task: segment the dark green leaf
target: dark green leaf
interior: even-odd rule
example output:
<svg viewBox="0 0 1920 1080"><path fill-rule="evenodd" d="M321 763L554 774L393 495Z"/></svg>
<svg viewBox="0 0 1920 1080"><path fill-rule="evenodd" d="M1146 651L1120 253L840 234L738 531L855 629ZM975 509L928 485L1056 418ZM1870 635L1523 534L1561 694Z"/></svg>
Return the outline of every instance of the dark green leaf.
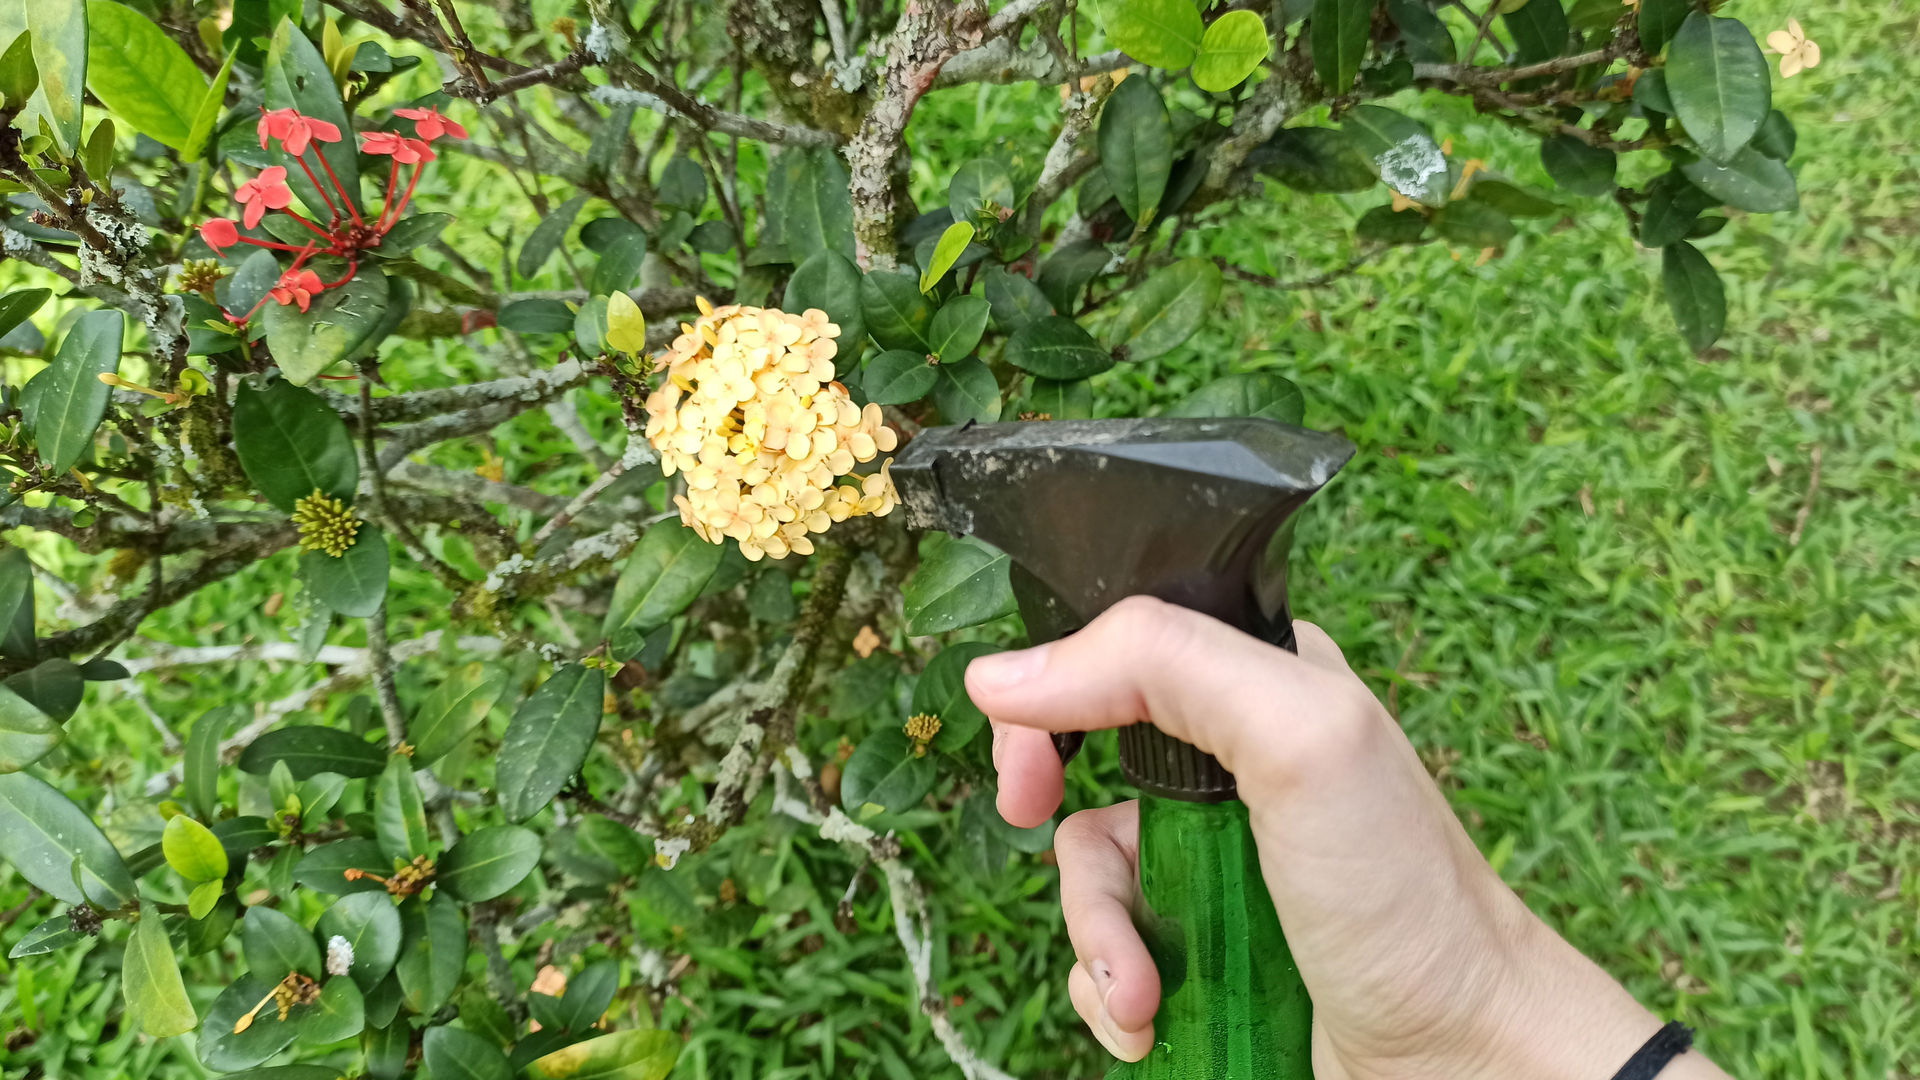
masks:
<svg viewBox="0 0 1920 1080"><path fill-rule="evenodd" d="M317 1000L309 1005L297 1009L290 1022L296 1024L299 1041L312 1045L326 1045L359 1035L365 1025L365 1002L361 991L351 979L337 977L327 980Z"/></svg>
<svg viewBox="0 0 1920 1080"><path fill-rule="evenodd" d="M931 301L920 291L916 275L909 271L875 271L864 276L859 283L860 307L867 331L885 349L920 349L923 353L931 351L928 335L934 311Z"/></svg>
<svg viewBox="0 0 1920 1080"><path fill-rule="evenodd" d="M376 1028L370 1028L363 1035L363 1046L369 1076L374 1080L399 1080L406 1075L408 1059L411 1051L411 1028L406 1022L396 1022Z"/></svg>
<svg viewBox="0 0 1920 1080"><path fill-rule="evenodd" d="M790 252L832 251L851 259L855 252L849 176L837 150L828 147L788 148L779 159L785 171L785 199L781 224L784 242Z"/></svg>
<svg viewBox="0 0 1920 1080"><path fill-rule="evenodd" d="M1082 241L1057 248L1040 267L1037 283L1039 289L1051 303L1054 309L1063 314L1071 314L1085 288L1112 261L1112 254L1103 246L1093 241Z"/></svg>
<svg viewBox="0 0 1920 1080"><path fill-rule="evenodd" d="M564 239L567 232L589 197L585 193L573 197L549 212L529 235L521 248L516 261L515 270L520 277L531 277L540 272Z"/></svg>
<svg viewBox="0 0 1920 1080"><path fill-rule="evenodd" d="M187 737L183 766L183 784L189 805L201 819L214 820L221 805L218 797L219 753L220 743L241 712L241 706L229 705L205 712L194 724Z"/></svg>
<svg viewBox="0 0 1920 1080"><path fill-rule="evenodd" d="M1515 60L1522 64L1536 63L1558 57L1567 50L1571 31L1561 0L1524 0L1519 7L1509 10L1503 5L1503 21L1514 41Z"/></svg>
<svg viewBox="0 0 1920 1080"><path fill-rule="evenodd" d="M1223 92L1231 89L1249 77L1272 52L1272 41L1259 14L1250 10L1241 9L1227 12L1219 17L1207 28L1191 73L1194 82L1200 89L1211 92Z"/></svg>
<svg viewBox="0 0 1920 1080"><path fill-rule="evenodd" d="M605 676L604 670L571 663L560 668L523 703L508 726L496 765L496 796L507 819L518 824L542 810L579 769L591 747L601 721Z"/></svg>
<svg viewBox="0 0 1920 1080"><path fill-rule="evenodd" d="M1529 218L1550 216L1562 210L1558 204L1502 178L1481 173L1474 176L1467 196L1475 201L1483 203L1511 217Z"/></svg>
<svg viewBox="0 0 1920 1080"><path fill-rule="evenodd" d="M603 626L602 636L610 638L624 629L644 633L667 622L695 600L719 567L723 554L723 546L709 543L689 528L672 521L655 524L647 530L633 550L616 585Z"/></svg>
<svg viewBox="0 0 1920 1080"><path fill-rule="evenodd" d="M928 333L930 352L944 360L955 360L971 355L985 331L991 310L989 301L969 295L956 297L943 305L930 322Z"/></svg>
<svg viewBox="0 0 1920 1080"><path fill-rule="evenodd" d="M317 491L351 504L357 489L359 464L351 438L341 417L317 394L284 381L274 381L261 391L243 381L237 390L233 413L234 449L251 483L278 509L291 513L297 501Z"/></svg>
<svg viewBox="0 0 1920 1080"><path fill-rule="evenodd" d="M1294 425L1302 424L1304 413L1304 399L1298 387L1288 379L1268 372L1249 372L1226 376L1204 386L1167 410L1166 415L1184 417L1260 417Z"/></svg>
<svg viewBox="0 0 1920 1080"><path fill-rule="evenodd" d="M580 229L579 240L584 246L596 253L603 254L616 245L628 239L645 236L644 230L622 217L603 217L589 221Z"/></svg>
<svg viewBox="0 0 1920 1080"><path fill-rule="evenodd" d="M1632 100L1644 109L1671 116L1675 110L1667 88L1665 69L1655 68L1642 73L1634 84Z"/></svg>
<svg viewBox="0 0 1920 1080"><path fill-rule="evenodd" d="M608 296L592 296L583 302L576 313L573 326L574 340L583 355L593 356L608 352L610 348L607 341L609 327Z"/></svg>
<svg viewBox="0 0 1920 1080"><path fill-rule="evenodd" d="M1006 359L1009 364L1038 376L1062 380L1085 378L1111 368L1115 361L1114 355L1072 320L1064 316L1046 316L1029 322L1009 338L1006 347Z"/></svg>
<svg viewBox="0 0 1920 1080"><path fill-rule="evenodd" d="M302 114L334 124L342 134L339 142L311 144L321 154L348 196L359 200L358 145L338 87L323 56L291 18L282 18L273 30L263 74L266 109L295 108ZM273 163L288 169L288 183L313 215L328 216L327 202L309 179L299 160L288 154L276 143L271 151ZM315 174L325 179L328 173L315 167Z"/></svg>
<svg viewBox="0 0 1920 1080"><path fill-rule="evenodd" d="M882 811L896 813L910 809L922 801L937 779L937 770L933 759L925 754L915 755L913 741L898 727L888 727L877 731L861 743L845 765L841 785L843 804L857 820Z"/></svg>
<svg viewBox="0 0 1920 1080"><path fill-rule="evenodd" d="M435 1080L512 1080L514 1072L506 1056L495 1046L479 1036L466 1031L446 1026L428 1028L422 1042L423 1057Z"/></svg>
<svg viewBox="0 0 1920 1080"><path fill-rule="evenodd" d="M983 275L983 293L990 306L993 323L1005 332L1016 331L1032 320L1052 313L1052 306L1036 284L1027 276L1010 271L1002 267L989 267Z"/></svg>
<svg viewBox="0 0 1920 1080"><path fill-rule="evenodd" d="M1103 0L1100 11L1109 42L1132 58L1150 66L1169 69L1185 68L1192 63L1199 50L1204 30L1200 15L1191 0Z"/></svg>
<svg viewBox="0 0 1920 1080"><path fill-rule="evenodd" d="M1381 180L1394 190L1425 205L1437 208L1446 205L1451 186L1446 158L1424 125L1392 110L1372 105L1359 105L1345 115L1342 128L1372 161Z"/></svg>
<svg viewBox="0 0 1920 1080"><path fill-rule="evenodd" d="M1690 0L1641 0L1638 6L1637 25L1641 47L1649 57L1657 57L1672 39L1694 6Z"/></svg>
<svg viewBox="0 0 1920 1080"><path fill-rule="evenodd" d="M432 1016L451 998L464 973L468 947L468 931L457 901L445 892L437 892L429 902L414 897L402 905L403 940L395 971L407 1007L417 1015Z"/></svg>
<svg viewBox="0 0 1920 1080"><path fill-rule="evenodd" d="M1350 90L1365 58L1375 0L1315 0L1308 31L1315 72L1321 83L1333 94L1342 94Z"/></svg>
<svg viewBox="0 0 1920 1080"><path fill-rule="evenodd" d="M1716 161L1727 161L1748 143L1770 111L1770 77L1766 61L1748 29L1739 20L1715 17L1693 10L1673 36L1666 68L1666 84L1680 122L1703 155Z"/></svg>
<svg viewBox="0 0 1920 1080"><path fill-rule="evenodd" d="M555 1050L531 1062L536 1075L551 1080L664 1080L673 1067L681 1046L681 1037L674 1032L649 1029L635 1029L604 1035Z"/></svg>
<svg viewBox="0 0 1920 1080"><path fill-rule="evenodd" d="M1428 225L1426 216L1413 209L1395 211L1391 204L1370 208L1356 223L1356 235L1359 239L1374 243L1394 245L1419 243Z"/></svg>
<svg viewBox="0 0 1920 1080"><path fill-rule="evenodd" d="M419 247L432 243L453 220L452 214L437 212L416 212L399 219L381 239L380 246L374 250L379 255L390 258L406 254Z"/></svg>
<svg viewBox="0 0 1920 1080"><path fill-rule="evenodd" d="M431 854L431 844L423 800L413 774L412 759L402 753L390 757L385 768L373 786L374 820L378 840L384 853L397 862L409 862L416 857Z"/></svg>
<svg viewBox="0 0 1920 1080"><path fill-rule="evenodd" d="M234 1025L273 990L274 983L247 973L230 984L215 1000L204 1017L199 1037L199 1053L202 1063L217 1073L248 1069L263 1063L292 1043L296 1033L296 1025L290 1021L282 1023L272 1006L261 1010L255 1021L242 1032L234 1033Z"/></svg>
<svg viewBox="0 0 1920 1080"><path fill-rule="evenodd" d="M389 570L388 548L384 532L372 523L362 523L353 544L338 558L321 551L302 551L299 560L300 578L317 599L333 611L352 617L369 617L377 612L385 597Z"/></svg>
<svg viewBox="0 0 1920 1080"><path fill-rule="evenodd" d="M45 955L79 942L92 940L90 936L71 930L71 918L67 913L61 913L38 924L21 937L8 953L8 959L17 959Z"/></svg>
<svg viewBox="0 0 1920 1080"><path fill-rule="evenodd" d="M174 149L185 148L207 88L207 81L183 48L154 23L132 9L108 0L87 0L87 84L101 103L140 133Z"/></svg>
<svg viewBox="0 0 1920 1080"><path fill-rule="evenodd" d="M932 743L933 748L946 752L955 752L966 746L986 723L986 716L971 700L965 689L964 678L967 667L974 658L1001 651L1000 646L983 642L959 642L945 648L930 661L915 685L911 712L938 717L941 726Z"/></svg>
<svg viewBox="0 0 1920 1080"><path fill-rule="evenodd" d="M171 942L157 909L143 902L140 918L127 944L121 968L122 986L129 1016L137 1019L141 1031L154 1038L172 1037L193 1030L198 1020L185 988Z"/></svg>
<svg viewBox="0 0 1920 1080"><path fill-rule="evenodd" d="M27 430L33 436L41 461L49 466L56 476L67 472L85 456L92 445L94 432L103 419L112 391L98 376L118 372L123 330L123 317L119 311L101 310L85 313L69 330L49 366L29 380L21 396L21 410Z"/></svg>
<svg viewBox="0 0 1920 1080"><path fill-rule="evenodd" d="M947 424L960 424L972 421L985 423L999 419L1001 404L998 385L991 370L978 357L967 357L937 365L937 379L933 392L933 402Z"/></svg>
<svg viewBox="0 0 1920 1080"><path fill-rule="evenodd" d="M377 271L365 268L344 285L329 289L314 297L307 312L297 306L270 301L260 313L267 344L287 381L301 387L339 361L351 359L362 346L374 340L386 317L390 296L389 280Z"/></svg>
<svg viewBox="0 0 1920 1080"><path fill-rule="evenodd" d="M499 666L475 662L464 666L452 677L438 684L414 715L408 727L409 737L415 748L413 759L417 766L429 765L443 756L485 719L505 688L508 673Z"/></svg>
<svg viewBox="0 0 1920 1080"><path fill-rule="evenodd" d="M1684 238L1699 214L1715 205L1715 200L1691 184L1678 170L1658 176L1649 186L1647 203L1640 224L1640 243L1651 248L1659 248Z"/></svg>
<svg viewBox="0 0 1920 1080"><path fill-rule="evenodd" d="M1558 186L1574 194L1592 196L1610 195L1614 190L1617 160L1613 150L1591 146L1572 136L1559 135L1543 141L1541 151L1542 164Z"/></svg>
<svg viewBox="0 0 1920 1080"><path fill-rule="evenodd" d="M0 655L30 662L38 656L38 648L34 637L35 627L34 579L33 565L26 552L16 547L0 544Z"/></svg>
<svg viewBox="0 0 1920 1080"><path fill-rule="evenodd" d="M960 165L949 183L948 204L953 220L984 224L978 220L983 208L990 204L998 208L1012 209L1018 199L1011 177L1003 164L994 158L974 158Z"/></svg>
<svg viewBox="0 0 1920 1080"><path fill-rule="evenodd" d="M1687 238L1702 238L1713 235L1718 232L1728 224L1729 218L1722 216L1713 215L1699 218L1691 225L1687 233Z"/></svg>
<svg viewBox="0 0 1920 1080"><path fill-rule="evenodd" d="M613 244L602 253L592 278L591 291L597 295L626 290L632 286L647 253L647 241L644 233L637 233Z"/></svg>
<svg viewBox="0 0 1920 1080"><path fill-rule="evenodd" d="M1705 256L1687 242L1677 242L1663 248L1663 284L1669 307L1682 336L1696 352L1704 350L1719 338L1725 327L1726 309L1724 290L1718 275Z"/></svg>
<svg viewBox="0 0 1920 1080"><path fill-rule="evenodd" d="M395 963L402 935L400 918L390 897L383 893L361 892L340 897L320 917L315 927L315 935L322 941L329 941L336 936L343 937L354 954L348 973L363 992L370 989L388 974Z"/></svg>
<svg viewBox="0 0 1920 1080"><path fill-rule="evenodd" d="M890 350L879 354L868 362L860 385L869 400L881 405L899 405L918 400L933 389L939 378L938 370L923 353L905 350Z"/></svg>
<svg viewBox="0 0 1920 1080"><path fill-rule="evenodd" d="M62 740L63 732L59 724L35 705L4 686L0 686L0 774L16 773L42 758ZM4 843L0 840L0 851Z"/></svg>
<svg viewBox="0 0 1920 1080"><path fill-rule="evenodd" d="M706 179L704 170L684 153L676 153L663 168L661 179L657 187L657 200L664 205L692 212L700 210L706 203Z"/></svg>
<svg viewBox="0 0 1920 1080"><path fill-rule="evenodd" d="M1097 140L1102 170L1115 197L1128 215L1138 222L1155 211L1166 188L1172 164L1172 135L1170 118L1159 93L1147 78L1133 78L1122 82L1110 95L1099 118ZM1169 3L1190 7L1187 0L1164 0Z"/></svg>
<svg viewBox="0 0 1920 1080"><path fill-rule="evenodd" d="M230 860L243 859L252 849L274 842L279 835L263 817L247 815L216 821L211 829L220 840Z"/></svg>
<svg viewBox="0 0 1920 1080"><path fill-rule="evenodd" d="M0 773L0 854L28 882L49 895L73 905L91 900L103 907L115 908L138 899L137 885L117 851L88 815L64 795L28 772Z"/></svg>
<svg viewBox="0 0 1920 1080"><path fill-rule="evenodd" d="M1504 247L1516 234L1515 226L1506 215L1493 207L1478 202L1463 200L1449 204L1434 214L1431 223L1436 233L1444 239L1475 249L1496 248Z"/></svg>
<svg viewBox="0 0 1920 1080"><path fill-rule="evenodd" d="M288 974L294 971L317 979L323 972L322 952L310 931L288 915L274 908L257 905L247 908L241 922L241 945L249 973L271 984L281 981Z"/></svg>
<svg viewBox="0 0 1920 1080"><path fill-rule="evenodd" d="M379 882L365 878L349 881L343 871L354 869L385 876L392 871L392 863L375 841L362 838L351 838L315 847L304 854L293 870L293 880L303 886L321 892L336 895L385 889Z"/></svg>
<svg viewBox="0 0 1920 1080"><path fill-rule="evenodd" d="M1038 414L1043 419L1083 419L1092 417L1094 408L1091 386L1087 380L1059 380L1037 378L1030 380L1024 410Z"/></svg>
<svg viewBox="0 0 1920 1080"><path fill-rule="evenodd" d="M1007 555L972 539L958 538L940 545L923 561L903 590L903 601L910 635L930 635L970 626L996 618L1013 610L1014 603L1009 578L1009 561Z"/></svg>
<svg viewBox="0 0 1920 1080"><path fill-rule="evenodd" d="M350 778L370 777L378 774L387 762L387 751L345 731L314 725L293 725L264 733L243 750L238 761L240 770L256 775L267 775L276 762L285 762L294 779L304 779L323 772L334 772Z"/></svg>
<svg viewBox="0 0 1920 1080"><path fill-rule="evenodd" d="M504 894L525 878L538 863L541 850L540 838L530 830L514 826L496 826L475 831L451 848L438 864L436 882L452 895L468 902L481 902Z"/></svg>
<svg viewBox="0 0 1920 1080"><path fill-rule="evenodd" d="M1410 59L1416 62L1446 64L1455 63L1457 56L1456 45L1444 24L1433 12L1423 0L1387 0L1387 9L1390 17L1400 33Z"/></svg>
<svg viewBox="0 0 1920 1080"><path fill-rule="evenodd" d="M1680 170L1693 185L1728 206L1756 213L1793 211L1799 207L1797 187L1793 174L1781 160L1768 156L1752 146L1738 150L1722 165L1703 157L1680 164Z"/></svg>
<svg viewBox="0 0 1920 1080"><path fill-rule="evenodd" d="M0 338L4 336L37 311L51 295L51 290L44 288L36 288L10 292L0 297Z"/></svg>
<svg viewBox="0 0 1920 1080"><path fill-rule="evenodd" d="M784 310L797 314L811 308L822 310L840 329L836 367L843 373L858 363L867 330L861 307L861 274L857 267L846 257L834 251L822 250L813 253L800 263L789 279L784 294Z"/></svg>
<svg viewBox="0 0 1920 1080"><path fill-rule="evenodd" d="M529 299L512 302L502 307L497 315L497 324L500 328L518 333L554 333L571 334L575 325L575 312L560 300Z"/></svg>
<svg viewBox="0 0 1920 1080"><path fill-rule="evenodd" d="M1160 356L1184 342L1209 317L1218 301L1222 282L1221 270L1208 259L1188 257L1156 271L1128 294L1110 329L1108 338L1127 350L1128 360L1142 360ZM1037 373L1056 378L1080 377L1093 372L1066 374L1045 371ZM1027 368L1009 355L1009 362Z"/></svg>
<svg viewBox="0 0 1920 1080"><path fill-rule="evenodd" d="M619 962L609 960L591 964L569 980L564 996L560 1000L559 1018L566 1030L578 1033L587 1031L603 1017L619 987Z"/></svg>
<svg viewBox="0 0 1920 1080"><path fill-rule="evenodd" d="M1784 162L1791 158L1797 144L1797 134L1793 125L1786 115L1777 108L1770 112L1750 143L1751 148L1768 157Z"/></svg>

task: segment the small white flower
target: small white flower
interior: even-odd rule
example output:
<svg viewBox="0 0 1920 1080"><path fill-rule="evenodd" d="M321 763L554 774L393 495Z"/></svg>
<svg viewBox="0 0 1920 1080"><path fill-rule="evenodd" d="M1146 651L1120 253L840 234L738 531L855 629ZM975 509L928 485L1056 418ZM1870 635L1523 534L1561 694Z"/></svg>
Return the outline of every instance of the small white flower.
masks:
<svg viewBox="0 0 1920 1080"><path fill-rule="evenodd" d="M354 951L347 939L340 935L334 935L329 939L326 950L325 971L328 976L346 976L354 959Z"/></svg>
<svg viewBox="0 0 1920 1080"><path fill-rule="evenodd" d="M671 870L677 863L681 855L690 850L691 842L688 838L665 838L657 841L655 859L657 865L666 870Z"/></svg>

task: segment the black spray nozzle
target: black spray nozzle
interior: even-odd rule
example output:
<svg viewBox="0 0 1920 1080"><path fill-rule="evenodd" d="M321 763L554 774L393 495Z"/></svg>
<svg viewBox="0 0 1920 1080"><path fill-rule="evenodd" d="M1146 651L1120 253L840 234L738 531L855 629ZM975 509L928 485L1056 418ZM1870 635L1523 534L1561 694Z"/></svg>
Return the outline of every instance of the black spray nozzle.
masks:
<svg viewBox="0 0 1920 1080"><path fill-rule="evenodd" d="M1255 418L1148 418L1131 420L1045 421L932 429L915 438L891 469L912 526L974 535L1010 555L1015 593L1032 639L1037 643L1071 633L1126 596L1143 593L1198 610L1281 646L1293 647L1286 597L1286 564L1293 513L1350 458L1355 449L1345 438ZM1123 766L1136 784L1153 793L1200 800L1233 798L1232 778L1207 756L1143 724L1121 732Z"/></svg>

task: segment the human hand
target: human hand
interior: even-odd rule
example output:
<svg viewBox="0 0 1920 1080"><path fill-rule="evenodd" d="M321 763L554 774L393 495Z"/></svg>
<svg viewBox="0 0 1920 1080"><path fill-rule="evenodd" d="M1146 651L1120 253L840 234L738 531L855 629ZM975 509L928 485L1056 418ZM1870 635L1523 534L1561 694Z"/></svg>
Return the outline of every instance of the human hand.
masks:
<svg viewBox="0 0 1920 1080"><path fill-rule="evenodd" d="M1317 626L1296 622L1297 657L1186 609L1138 596L1117 605L1074 636L1040 647L975 659L967 672L967 692L994 721L1001 814L1015 826L1035 826L1058 809L1063 771L1047 733L1113 727L1146 720L1212 754L1234 773L1249 812L1265 880L1314 1008L1314 1071L1321 1080L1449 1076L1596 1079L1619 1067L1661 1024L1617 983L1538 920L1492 870L1462 829L1405 737ZM1056 833L1063 908L1078 960L1069 976L1070 998L1102 1043L1119 1058L1136 1061L1150 1050L1160 979L1130 914L1138 900L1136 802L1069 816ZM1662 1080L1725 1077L1700 1055L1677 1058Z"/></svg>

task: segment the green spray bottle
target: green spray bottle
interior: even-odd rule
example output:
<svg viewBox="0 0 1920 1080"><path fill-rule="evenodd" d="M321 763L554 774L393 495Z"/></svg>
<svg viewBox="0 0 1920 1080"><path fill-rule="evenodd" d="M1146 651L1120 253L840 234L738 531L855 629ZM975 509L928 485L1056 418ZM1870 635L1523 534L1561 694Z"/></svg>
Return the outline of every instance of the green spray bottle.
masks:
<svg viewBox="0 0 1920 1080"><path fill-rule="evenodd" d="M1293 515L1353 454L1353 445L1336 436L1255 418L1151 418L977 425L930 430L915 438L892 469L912 526L975 535L1009 554L1013 588L1030 637L1036 644L1070 634L1128 595L1147 594L1203 612L1277 645L1294 648L1285 584ZM1118 733L1123 771L1141 789L1139 866L1144 906L1135 919L1160 972L1162 993L1153 1049L1140 1063L1115 1063L1107 1076L1127 1080L1310 1080L1311 1006L1262 878L1247 812L1227 771L1212 757L1143 723ZM1078 735L1055 737L1063 760L1079 749Z"/></svg>

